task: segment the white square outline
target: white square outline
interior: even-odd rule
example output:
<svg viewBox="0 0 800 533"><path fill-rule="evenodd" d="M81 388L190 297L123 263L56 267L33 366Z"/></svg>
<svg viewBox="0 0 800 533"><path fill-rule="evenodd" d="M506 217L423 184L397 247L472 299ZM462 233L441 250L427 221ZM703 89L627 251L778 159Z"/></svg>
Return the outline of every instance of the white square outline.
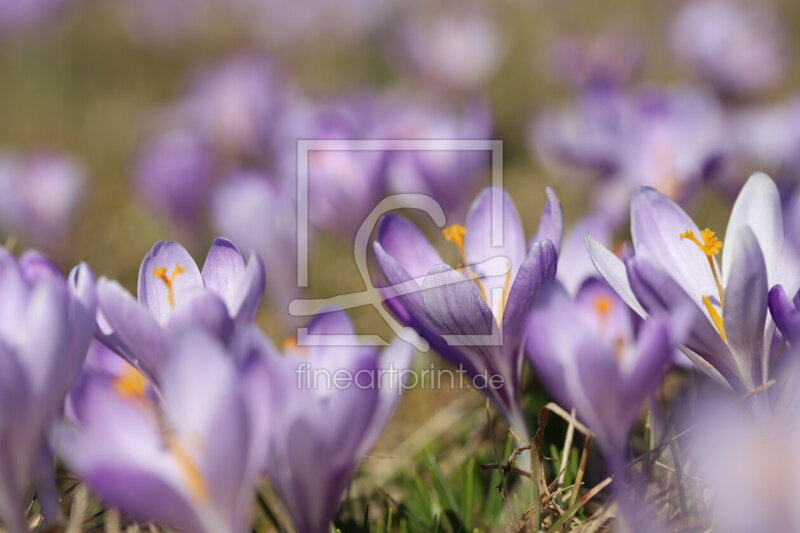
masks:
<svg viewBox="0 0 800 533"><path fill-rule="evenodd" d="M308 154L313 151L490 151L490 180L493 187L490 206L492 247L503 247L503 141L496 139L338 139L297 139L297 288L308 288L309 250L309 173ZM445 341L452 345L473 345L476 337L486 337L494 341L489 344L496 345L501 344L502 333L494 330L489 335L445 335ZM386 345L386 342L376 335L351 335L352 344ZM309 335L306 328L299 328L298 332L305 341L304 345L328 345L330 340L318 342L313 337L327 337L331 335ZM344 341L335 335L337 345Z"/></svg>

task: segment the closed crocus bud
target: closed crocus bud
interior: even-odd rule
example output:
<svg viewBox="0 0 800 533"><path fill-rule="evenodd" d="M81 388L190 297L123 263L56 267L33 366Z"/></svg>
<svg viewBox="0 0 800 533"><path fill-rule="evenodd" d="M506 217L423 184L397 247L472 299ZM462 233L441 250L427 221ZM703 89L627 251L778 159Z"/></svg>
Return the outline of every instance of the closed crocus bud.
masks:
<svg viewBox="0 0 800 533"><path fill-rule="evenodd" d="M80 165L69 157L54 153L41 152L30 154L19 154L7 153L0 156L0 231L8 236L17 236L45 249L60 250L68 239L68 233L84 193L86 177Z"/></svg>
<svg viewBox="0 0 800 533"><path fill-rule="evenodd" d="M281 312L279 316L287 316L288 304L297 294L297 215L294 198L288 193L278 188L270 178L259 174L242 172L229 177L215 190L212 205L212 223L216 232L237 242L247 249L255 250L264 261L267 273L267 292L270 305Z"/></svg>
<svg viewBox="0 0 800 533"><path fill-rule="evenodd" d="M710 82L722 93L736 95L752 95L774 87L784 76L788 65L784 32L773 6L768 2L756 2L717 0L693 0L685 3L677 14L672 27L672 44L677 57L690 67L695 74Z"/></svg>
<svg viewBox="0 0 800 533"><path fill-rule="evenodd" d="M478 90L490 81L499 67L505 52L505 44L492 13L485 9L458 5L456 9L448 9L438 13L419 13L405 24L402 36L404 49L408 62L424 80L445 90L467 92Z"/></svg>
<svg viewBox="0 0 800 533"><path fill-rule="evenodd" d="M210 143L199 133L186 129L175 129L161 134L144 145L139 154L135 171L136 186L140 196L150 207L167 217L183 229L192 232L197 231L199 221L203 211L207 207L215 164L213 153Z"/></svg>
<svg viewBox="0 0 800 533"><path fill-rule="evenodd" d="M249 354L245 361L249 383L245 386L251 401L267 430L268 440L261 443L266 472L299 533L327 533L346 490L359 465L375 444L394 411L403 390L402 377L411 367L413 347L398 339L381 351L378 347L359 345L352 324L343 311L326 310L314 318L298 339L286 343L283 355L279 353L255 330L240 351ZM314 462L312 458L325 458Z"/></svg>
<svg viewBox="0 0 800 533"><path fill-rule="evenodd" d="M486 140L490 138L492 125L490 109L482 101L473 101L459 111L442 104L430 102L422 103L404 98L389 98L385 115L377 121L377 126L372 134L373 138L419 141L422 149L403 151L392 150L386 153L387 160L385 171L387 189L391 193L416 193L428 195L440 203L445 211L463 211L475 191L474 186L489 169L490 154L487 146L474 150L459 149L458 140ZM431 141L430 147L438 140L452 145L454 149L425 150L425 141Z"/></svg>
<svg viewBox="0 0 800 533"><path fill-rule="evenodd" d="M202 72L196 79L186 102L189 114L199 129L219 147L220 151L231 157L260 159L270 140L277 114L282 104L282 87L277 74L263 58L245 55L233 57Z"/></svg>
<svg viewBox="0 0 800 533"><path fill-rule="evenodd" d="M444 237L456 247L460 258L457 270L447 265L425 236L408 220L393 214L386 215L381 221L374 247L377 262L385 280L386 304L401 323L412 328L447 360L475 380L497 378L482 388L511 427L527 442L527 430L520 403L522 351L525 317L533 305L538 289L555 276L562 231L562 214L555 194L550 190L537 235L527 242L517 210L510 198L502 189L491 187L483 190L472 204L465 225L455 224L443 230ZM502 232L502 238L493 241L493 231Z"/></svg>
<svg viewBox="0 0 800 533"><path fill-rule="evenodd" d="M39 258L29 255L25 266L4 249L0 249L0 325L0 455L4 458L0 465L0 520L8 533L21 533L29 530L24 517L27 492L32 488L34 468L38 476L52 474L52 462L44 473L36 463L46 443L45 438L49 425L61 411L66 394L79 373L95 328L96 298L94 277L86 265L75 267L67 280L48 268L46 273Z"/></svg>
<svg viewBox="0 0 800 533"><path fill-rule="evenodd" d="M99 313L98 318L99 338L151 379L157 379L164 361L167 339L171 332L191 328L201 328L223 342L229 341L234 325L254 321L264 291L265 273L261 259L253 251L247 260L233 242L219 237L213 242L201 271L186 250L176 242L157 242L143 261L140 269L137 300L116 281L101 278L98 283Z"/></svg>
<svg viewBox="0 0 800 533"><path fill-rule="evenodd" d="M184 531L203 533L243 533L249 530L253 491L258 473L250 461L252 444L246 400L241 390L241 378L234 358L215 337L202 330L188 329L170 337L167 357L158 377L158 394L150 394L147 388L134 385L134 380L128 372L117 374L91 369L86 371L70 395L71 412L68 421L59 427L54 440L57 452L103 502L142 522L155 522Z"/></svg>

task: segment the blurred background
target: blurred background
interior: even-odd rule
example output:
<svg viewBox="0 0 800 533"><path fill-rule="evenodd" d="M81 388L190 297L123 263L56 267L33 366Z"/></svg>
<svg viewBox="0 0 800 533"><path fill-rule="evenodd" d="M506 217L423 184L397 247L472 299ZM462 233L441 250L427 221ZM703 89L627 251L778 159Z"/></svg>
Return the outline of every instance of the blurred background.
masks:
<svg viewBox="0 0 800 533"><path fill-rule="evenodd" d="M263 255L270 284L260 323L278 343L298 322L287 315L286 303L296 296L326 297L365 289L352 256L352 236L365 215L388 192L428 193L445 207L449 223L461 222L475 193L489 182L489 158L483 153L313 152L309 159L312 235L309 290L296 289L296 144L298 139L502 139L504 178L530 235L534 230L550 184L560 196L569 228L580 221L614 241L625 240L629 194L642 185L654 185L685 205L701 226L722 229L727 204L751 170L762 169L778 178L788 198L800 172L800 71L795 64L800 8L796 2L748 0L607 0L494 0L0 0L0 236L15 251L35 246L66 267L86 260L99 275L115 278L134 290L140 261L156 240L179 240L201 261L214 235L224 235ZM407 435L402 427L453 403L454 391L440 390L411 394L388 441ZM468 412L485 421L482 396L475 392L449 413L453 426ZM360 329L389 333L373 309L352 310ZM455 255L430 221L418 217L419 224L455 262Z"/></svg>

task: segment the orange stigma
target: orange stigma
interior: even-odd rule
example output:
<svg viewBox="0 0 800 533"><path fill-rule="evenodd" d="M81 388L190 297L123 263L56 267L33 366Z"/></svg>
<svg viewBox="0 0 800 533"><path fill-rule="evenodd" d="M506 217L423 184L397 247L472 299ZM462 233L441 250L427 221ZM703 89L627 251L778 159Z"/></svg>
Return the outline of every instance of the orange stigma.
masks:
<svg viewBox="0 0 800 533"><path fill-rule="evenodd" d="M113 386L117 393L126 398L140 398L144 397L148 383L147 379L144 375L131 365L127 365L121 374L114 379Z"/></svg>
<svg viewBox="0 0 800 533"><path fill-rule="evenodd" d="M720 280L713 257L721 252L724 243L715 236L715 232L707 228L701 231L699 240L694 234L692 230L688 230L678 236L682 239L687 239L696 244L706 257L710 268L718 291L720 311L715 308L709 297L704 295L702 298L703 303L706 308L713 323L723 340L726 340L725 328L723 319L720 313L724 310L725 300L724 288Z"/></svg>
<svg viewBox="0 0 800 533"><path fill-rule="evenodd" d="M163 281L167 288L167 301L171 308L175 307L174 289L173 287L175 279L182 274L185 273L185 269L179 264L177 264L169 276L167 272L167 267L158 267L154 269L153 274L155 277Z"/></svg>

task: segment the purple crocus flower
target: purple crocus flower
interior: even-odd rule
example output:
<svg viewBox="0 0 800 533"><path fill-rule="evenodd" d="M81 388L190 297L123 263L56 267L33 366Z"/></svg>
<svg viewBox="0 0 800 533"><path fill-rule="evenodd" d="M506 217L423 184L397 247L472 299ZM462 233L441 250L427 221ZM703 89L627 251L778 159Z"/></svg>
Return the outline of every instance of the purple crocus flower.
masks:
<svg viewBox="0 0 800 533"><path fill-rule="evenodd" d="M614 229L610 220L601 213L592 213L585 216L575 223L566 233L559 251L557 278L570 294L574 295L586 280L597 276L597 272L586 248L585 241L586 235L590 235L598 242L604 246L611 246Z"/></svg>
<svg viewBox="0 0 800 533"><path fill-rule="evenodd" d="M489 152L485 149L476 151L464 150L444 150L388 151L385 171L386 187L389 193L413 193L426 194L440 203L445 211L459 211L464 208L474 192L476 184L489 165ZM484 140L490 138L492 125L491 114L487 105L481 101L472 101L460 112L443 105L398 97L388 97L384 114L378 120L378 125L371 134L373 138L404 140Z"/></svg>
<svg viewBox="0 0 800 533"><path fill-rule="evenodd" d="M625 27L606 28L601 34L590 36L564 35L557 37L547 50L546 65L548 71L556 80L569 86L584 90L619 88L626 86L636 75L640 69L643 57L643 44L640 38Z"/></svg>
<svg viewBox="0 0 800 533"><path fill-rule="evenodd" d="M72 270L68 280L64 279L53 265L36 253L28 253L18 262L5 248L0 248L0 336L0 462L0 519L8 533L21 533L29 530L23 516L26 494L33 483L34 468L40 476L39 454L46 448L45 432L61 409L66 394L79 373L95 328L96 298L94 276L86 265L81 265Z"/></svg>
<svg viewBox="0 0 800 533"><path fill-rule="evenodd" d="M744 108L732 111L729 118L731 137L734 153L741 162L751 168L768 169L779 176L786 175L790 178L796 178L800 173L800 108L800 97L795 97L781 102Z"/></svg>
<svg viewBox="0 0 800 533"><path fill-rule="evenodd" d="M440 13L418 13L404 25L402 38L404 51L410 64L421 77L433 85L449 91L471 92L479 89L492 79L505 54L505 45L492 13L485 9L470 7L467 3L444 10Z"/></svg>
<svg viewBox="0 0 800 533"><path fill-rule="evenodd" d="M558 252L562 231L562 215L556 195L548 188L548 199L536 236L527 245L517 210L508 195L501 189L489 187L483 190L473 203L464 226L456 224L444 230L445 238L456 245L460 258L460 270L451 269L416 227L406 219L390 214L382 219L374 248L379 267L387 282L387 304L401 322L413 328L450 363L464 369L474 380L477 375L502 377L502 386L483 388L510 426L524 437L527 433L519 402L525 317L541 285L555 277ZM493 229L502 230L502 242L494 242Z"/></svg>
<svg viewBox="0 0 800 533"><path fill-rule="evenodd" d="M413 347L398 339L381 352L375 347L359 345L351 322L343 311L327 311L316 316L298 339L284 344L284 354L280 354L252 327L250 338L243 342L243 366L252 403L259 409L258 415L268 428L263 460L267 475L281 498L299 533L326 533L358 465L375 444L399 401L403 387L402 378L412 363Z"/></svg>
<svg viewBox="0 0 800 533"><path fill-rule="evenodd" d="M624 93L617 91L590 91L584 94L576 106L566 110L544 113L534 123L531 132L532 145L544 163L562 174L584 176L598 180L595 208L613 219L618 218L631 193L644 185L654 186L678 201L685 200L701 181L715 176L727 152L723 113L715 99L701 92L686 90L659 90L655 89Z"/></svg>
<svg viewBox="0 0 800 533"><path fill-rule="evenodd" d="M100 278L98 285L100 339L152 379L157 379L164 358L169 330L182 329L191 326L202 327L224 341L228 340L235 323L246 323L254 320L264 291L265 275L261 259L252 251L247 262L235 244L225 238L217 238L212 245L201 271L187 251L177 242L157 242L141 263L138 287L138 301L116 281Z"/></svg>
<svg viewBox="0 0 800 533"><path fill-rule="evenodd" d="M677 57L685 63L699 76L709 81L722 93L737 95L750 95L769 89L778 83L786 72L788 57L786 53L785 36L776 12L769 2L755 2L720 0L695 0L685 3L677 15L672 28L672 44Z"/></svg>
<svg viewBox="0 0 800 533"><path fill-rule="evenodd" d="M784 245L784 233L779 194L774 182L765 174L754 174L743 187L732 210L725 236L725 247L711 229L700 230L688 215L674 202L654 189L644 188L634 196L631 206L631 229L634 250L623 261L589 237L586 242L595 265L601 274L630 306L640 314L670 312L688 305L694 316L691 329L683 345L683 352L709 375L739 391L752 389L770 380L775 326L767 313L769 287L779 284L790 294L795 294L800 286L800 264L792 247ZM722 254L722 269L718 265L716 255Z"/></svg>
<svg viewBox="0 0 800 533"><path fill-rule="evenodd" d="M211 146L200 133L185 129L175 129L164 133L149 141L142 149L139 155L135 171L136 186L140 195L148 205L160 213L169 217L181 228L190 231L196 231L202 212L207 206L215 164Z"/></svg>
<svg viewBox="0 0 800 533"><path fill-rule="evenodd" d="M240 387L240 378L234 359L214 337L203 331L194 329L183 332L173 339L159 378L159 394L149 394L143 384L126 373L116 377L88 370L70 395L71 418L62 425L56 435L57 450L70 466L104 502L141 521L156 521L184 531L207 533L242 533L248 530L252 492L258 473L250 462L252 442L249 431L247 404Z"/></svg>
<svg viewBox="0 0 800 533"><path fill-rule="evenodd" d="M574 407L578 416L592 430L610 461L614 461L627 451L628 435L643 403L659 384L669 364L673 348L670 339L670 327L665 319L655 318L646 321L635 337L632 313L610 286L601 280L590 279L581 286L573 301L561 284L553 283L545 288L528 321L527 340L528 356L541 379L561 404L568 409Z"/></svg>
<svg viewBox="0 0 800 533"><path fill-rule="evenodd" d="M199 75L186 102L187 110L199 129L216 142L222 152L237 157L249 157L258 160L268 145L275 120L281 104L283 90L277 74L265 60L257 56L246 55L234 57L203 72Z"/></svg>
<svg viewBox="0 0 800 533"><path fill-rule="evenodd" d="M68 238L67 234L84 193L85 177L84 171L77 162L66 156L54 153L39 152L27 155L8 153L0 156L0 230L7 235L16 235L45 249L58 249Z"/></svg>
<svg viewBox="0 0 800 533"><path fill-rule="evenodd" d="M279 188L269 177L254 173L240 172L226 179L214 192L211 213L212 223L217 234L230 238L247 249L255 250L264 261L269 275L267 279L267 291L269 302L273 308L281 311L278 316L287 316L288 303L297 295L297 214L294 200L290 194Z"/></svg>

